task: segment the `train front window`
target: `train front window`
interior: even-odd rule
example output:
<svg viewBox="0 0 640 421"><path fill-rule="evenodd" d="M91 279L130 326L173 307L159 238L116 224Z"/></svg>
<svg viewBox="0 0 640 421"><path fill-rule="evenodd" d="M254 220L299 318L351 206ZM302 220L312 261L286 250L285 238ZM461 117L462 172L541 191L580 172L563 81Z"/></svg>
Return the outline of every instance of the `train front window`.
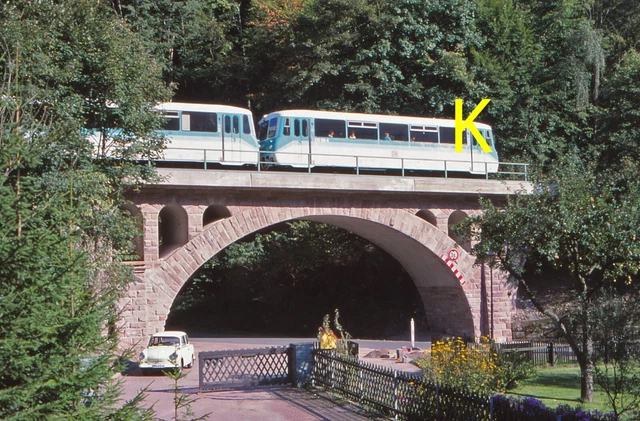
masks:
<svg viewBox="0 0 640 421"><path fill-rule="evenodd" d="M183 112L183 130L197 132L209 132L214 133L218 131L217 117L217 113L197 112ZM184 123L188 122L188 124Z"/></svg>
<svg viewBox="0 0 640 421"><path fill-rule="evenodd" d="M490 147L492 152L496 151L495 150L495 146L494 141L492 134L492 131L489 129L479 129L479 131L482 137L486 142L486 144ZM473 143L476 147L480 148L483 146L478 143L475 139L475 137Z"/></svg>
<svg viewBox="0 0 640 421"><path fill-rule="evenodd" d="M172 131L176 131L180 130L179 116L179 112L170 111L166 111L162 116L165 120L163 127L163 130Z"/></svg>
<svg viewBox="0 0 640 421"><path fill-rule="evenodd" d="M277 120L279 120L275 117L271 119L270 118L268 125L267 138L272 138L276 136L277 128Z"/></svg>
<svg viewBox="0 0 640 421"><path fill-rule="evenodd" d="M261 142L267 138L268 122L268 121L261 120L259 123L258 130L258 138Z"/></svg>
<svg viewBox="0 0 640 421"><path fill-rule="evenodd" d="M251 127L249 118L247 115L243 115L243 133L246 134L251 134Z"/></svg>

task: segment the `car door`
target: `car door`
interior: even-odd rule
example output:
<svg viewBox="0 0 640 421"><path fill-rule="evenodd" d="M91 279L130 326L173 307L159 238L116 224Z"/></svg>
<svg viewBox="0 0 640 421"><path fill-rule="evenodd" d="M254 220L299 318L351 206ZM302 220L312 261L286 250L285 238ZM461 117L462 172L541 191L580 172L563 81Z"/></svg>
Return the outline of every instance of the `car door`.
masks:
<svg viewBox="0 0 640 421"><path fill-rule="evenodd" d="M223 122L222 139L223 157L223 161L233 164L234 163L240 162L240 144L241 140L240 135L240 119L238 115L232 114L223 114L222 118Z"/></svg>
<svg viewBox="0 0 640 421"><path fill-rule="evenodd" d="M310 127L308 118L292 118L292 122L293 128L291 136L292 140L300 146L296 149L301 152L300 161L305 162L311 167L313 162L312 155L312 143L310 139Z"/></svg>

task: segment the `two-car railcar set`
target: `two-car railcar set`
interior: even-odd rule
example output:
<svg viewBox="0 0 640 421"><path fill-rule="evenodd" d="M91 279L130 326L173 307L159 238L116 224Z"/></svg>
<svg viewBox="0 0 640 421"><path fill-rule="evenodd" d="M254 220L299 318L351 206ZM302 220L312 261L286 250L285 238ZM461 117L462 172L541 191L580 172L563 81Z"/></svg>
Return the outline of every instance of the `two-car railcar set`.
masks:
<svg viewBox="0 0 640 421"><path fill-rule="evenodd" d="M449 119L305 110L282 110L265 115L259 122L257 134L254 125L251 110L223 105L175 103L166 103L157 107L166 120L163 132L168 141L162 160L166 162L214 163L229 166L251 166L318 169L395 170L438 171L486 175L498 172L498 158L491 126L480 123L474 123L492 152L484 152L467 129L463 136L462 152L455 151L455 121Z"/></svg>

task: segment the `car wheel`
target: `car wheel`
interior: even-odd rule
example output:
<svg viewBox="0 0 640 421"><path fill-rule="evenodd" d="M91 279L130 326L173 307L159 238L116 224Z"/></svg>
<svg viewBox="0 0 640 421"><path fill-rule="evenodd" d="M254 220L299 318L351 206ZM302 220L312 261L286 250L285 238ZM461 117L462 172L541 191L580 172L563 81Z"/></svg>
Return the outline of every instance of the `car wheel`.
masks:
<svg viewBox="0 0 640 421"><path fill-rule="evenodd" d="M188 368L189 368L189 369L193 367L194 358L193 354L192 357L191 362L185 367Z"/></svg>

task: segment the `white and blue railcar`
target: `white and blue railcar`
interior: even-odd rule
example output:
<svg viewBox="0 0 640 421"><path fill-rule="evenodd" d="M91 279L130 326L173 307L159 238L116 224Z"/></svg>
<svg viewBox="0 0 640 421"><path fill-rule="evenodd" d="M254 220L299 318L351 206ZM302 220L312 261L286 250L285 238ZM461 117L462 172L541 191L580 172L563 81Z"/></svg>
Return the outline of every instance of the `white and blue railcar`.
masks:
<svg viewBox="0 0 640 421"><path fill-rule="evenodd" d="M261 160L295 168L326 167L339 167L385 169L452 171L480 174L496 173L498 169L498 159L491 127L482 123L474 123L492 151L485 153L469 132L465 129L462 152L455 152L455 121L446 119L304 110L286 110L267 114L260 120L258 136L262 153Z"/></svg>
<svg viewBox="0 0 640 421"><path fill-rule="evenodd" d="M243 108L224 105L202 104L171 102L162 104L157 107L166 121L162 132L168 140L164 153L163 160L170 161L203 162L220 163L226 165L238 166L250 164L258 165L259 159L259 145L257 140L251 111Z"/></svg>

